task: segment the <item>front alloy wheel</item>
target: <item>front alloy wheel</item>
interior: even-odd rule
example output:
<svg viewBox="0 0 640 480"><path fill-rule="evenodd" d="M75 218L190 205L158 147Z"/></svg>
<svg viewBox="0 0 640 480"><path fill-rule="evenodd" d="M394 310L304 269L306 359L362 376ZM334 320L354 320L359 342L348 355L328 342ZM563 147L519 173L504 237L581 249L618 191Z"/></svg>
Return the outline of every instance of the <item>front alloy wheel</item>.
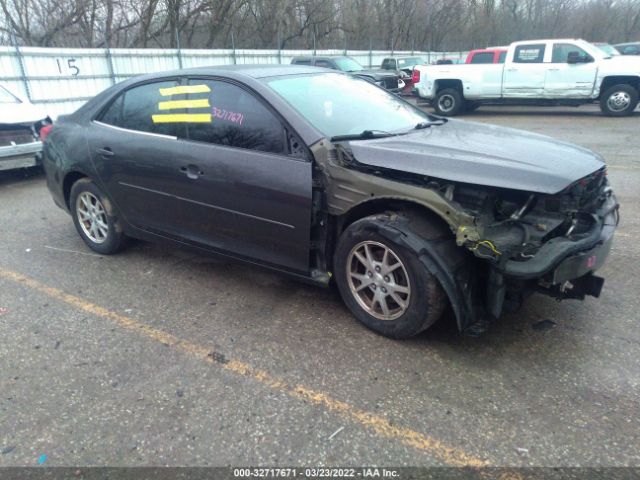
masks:
<svg viewBox="0 0 640 480"><path fill-rule="evenodd" d="M346 305L357 319L370 329L392 338L408 338L421 332L437 321L446 307L446 297L436 278L430 273L420 258L420 253L408 246L386 236L379 228L390 223L397 222L396 228L420 228L424 220L417 217L408 224L407 217L400 217L394 213L386 213L363 218L349 225L339 237L334 256L335 280Z"/></svg>
<svg viewBox="0 0 640 480"><path fill-rule="evenodd" d="M389 321L400 317L406 310L409 304L411 292L410 280L406 268L395 252L390 248L378 242L372 241L365 241L355 245L351 251L347 267L347 276L350 290L362 308L371 315L381 320Z"/></svg>

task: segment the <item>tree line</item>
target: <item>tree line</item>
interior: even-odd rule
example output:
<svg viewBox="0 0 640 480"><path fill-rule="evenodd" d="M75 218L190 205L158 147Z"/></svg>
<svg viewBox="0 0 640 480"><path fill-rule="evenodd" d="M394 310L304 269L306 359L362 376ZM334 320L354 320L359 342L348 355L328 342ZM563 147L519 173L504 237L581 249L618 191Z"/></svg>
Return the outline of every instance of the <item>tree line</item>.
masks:
<svg viewBox="0 0 640 480"><path fill-rule="evenodd" d="M171 48L248 48L285 49L416 50L453 51L507 44L516 40L539 38L575 37L613 43L640 40L640 0L0 0L0 44L54 47Z"/></svg>

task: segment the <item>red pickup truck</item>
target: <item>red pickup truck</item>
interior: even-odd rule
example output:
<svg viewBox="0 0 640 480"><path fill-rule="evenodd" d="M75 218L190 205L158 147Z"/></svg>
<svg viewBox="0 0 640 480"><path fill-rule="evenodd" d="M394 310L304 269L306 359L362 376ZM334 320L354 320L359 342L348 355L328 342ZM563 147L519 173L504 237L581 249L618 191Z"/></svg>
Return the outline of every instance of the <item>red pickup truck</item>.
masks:
<svg viewBox="0 0 640 480"><path fill-rule="evenodd" d="M507 48L499 47L495 47L497 48L480 49L470 51L465 62L467 64L493 64L504 63L507 52Z"/></svg>

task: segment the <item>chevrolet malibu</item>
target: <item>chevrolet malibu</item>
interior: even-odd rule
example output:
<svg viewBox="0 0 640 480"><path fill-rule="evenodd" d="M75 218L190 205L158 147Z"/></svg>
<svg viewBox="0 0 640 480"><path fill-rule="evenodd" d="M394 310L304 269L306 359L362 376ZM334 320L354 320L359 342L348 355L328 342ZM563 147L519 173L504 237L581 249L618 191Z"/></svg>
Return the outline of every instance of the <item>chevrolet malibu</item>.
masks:
<svg viewBox="0 0 640 480"><path fill-rule="evenodd" d="M529 294L540 293L567 300L600 295L604 280L594 274L607 258L618 221L618 204L607 180L605 163L597 154L576 146L531 133L432 116L367 81L341 73L300 66L235 66L183 70L134 78L105 90L70 116L61 117L45 141L44 160L48 186L57 205L70 213L82 241L99 254L114 254L126 245L127 237L181 245L267 267L325 287L334 280L349 310L363 325L392 338L406 338L418 334L446 314L464 333L479 334L504 312L518 307Z"/></svg>

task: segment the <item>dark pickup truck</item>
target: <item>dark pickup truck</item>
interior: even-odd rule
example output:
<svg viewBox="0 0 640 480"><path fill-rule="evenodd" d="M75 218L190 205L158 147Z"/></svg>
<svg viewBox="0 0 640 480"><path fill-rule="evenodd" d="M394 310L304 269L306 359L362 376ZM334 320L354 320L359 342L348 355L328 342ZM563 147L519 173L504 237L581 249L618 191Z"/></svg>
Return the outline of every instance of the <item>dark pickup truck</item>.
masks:
<svg viewBox="0 0 640 480"><path fill-rule="evenodd" d="M293 58L291 64L321 67L342 71L362 78L395 93L400 92L405 84L397 72L393 72L378 70L366 69L353 58L346 56L301 56Z"/></svg>

